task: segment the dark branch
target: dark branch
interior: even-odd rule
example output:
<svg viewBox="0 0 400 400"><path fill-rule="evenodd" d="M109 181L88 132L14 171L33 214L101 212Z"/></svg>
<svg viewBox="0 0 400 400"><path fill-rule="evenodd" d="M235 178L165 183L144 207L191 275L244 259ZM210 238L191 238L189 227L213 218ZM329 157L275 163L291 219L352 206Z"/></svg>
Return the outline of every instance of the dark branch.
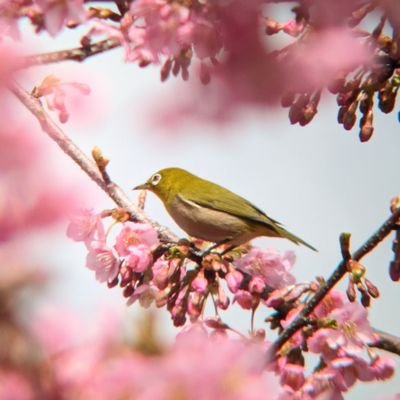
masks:
<svg viewBox="0 0 400 400"><path fill-rule="evenodd" d="M88 45L64 50L32 55L24 57L22 60L17 63L17 68L25 68L37 65L40 65L56 63L68 60L81 62L90 57L110 50L122 45L119 40L115 38L110 38L101 41L89 44Z"/></svg>
<svg viewBox="0 0 400 400"><path fill-rule="evenodd" d="M373 347L377 348L396 354L400 356L400 338L382 331L374 328L374 332L378 335L379 335L379 340L375 342L370 344L370 347Z"/></svg>
<svg viewBox="0 0 400 400"><path fill-rule="evenodd" d="M327 281L319 288L315 294L300 312L296 318L281 334L271 346L268 353L268 359L275 356L279 349L301 328L306 325L307 317L317 306L327 294L346 273L347 271L346 261L341 261ZM400 216L400 208L397 208L395 211L369 239L358 249L354 253L351 257L354 260L358 261L361 259L372 250L384 239L391 233Z"/></svg>

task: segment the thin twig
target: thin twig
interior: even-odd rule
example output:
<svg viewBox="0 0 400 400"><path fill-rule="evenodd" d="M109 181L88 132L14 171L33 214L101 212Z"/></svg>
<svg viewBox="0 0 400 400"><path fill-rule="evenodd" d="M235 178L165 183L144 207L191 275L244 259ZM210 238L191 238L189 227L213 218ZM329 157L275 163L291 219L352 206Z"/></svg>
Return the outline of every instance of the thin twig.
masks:
<svg viewBox="0 0 400 400"><path fill-rule="evenodd" d="M62 62L68 60L81 62L90 57L110 50L115 48L121 46L120 40L116 38L110 38L103 40L86 45L70 49L32 55L23 57L21 61L17 62L17 68L25 68L37 65L42 65Z"/></svg>
<svg viewBox="0 0 400 400"><path fill-rule="evenodd" d="M288 325L271 346L268 352L268 359L274 358L279 349L300 329L306 325L307 317L323 299L327 294L346 273L347 271L346 261L342 260L324 285L322 285L289 326ZM398 208L381 226L360 248L355 251L351 257L351 259L358 261L361 259L372 250L387 236L391 233L400 216L400 208Z"/></svg>
<svg viewBox="0 0 400 400"><path fill-rule="evenodd" d="M148 218L144 212L134 204L129 199L119 186L112 182L106 183L103 178L95 162L84 154L80 149L61 129L50 117L43 108L39 100L28 93L15 82L9 84L9 89L36 118L40 124L43 131L78 165L118 206L128 211L137 221L144 222L151 224L157 231L161 240L168 242L176 242L178 238L166 228Z"/></svg>
<svg viewBox="0 0 400 400"><path fill-rule="evenodd" d="M378 329L374 329L374 332L379 336L379 340L373 343L369 344L370 347L374 347L377 348L396 354L400 356L400 338L385 332Z"/></svg>

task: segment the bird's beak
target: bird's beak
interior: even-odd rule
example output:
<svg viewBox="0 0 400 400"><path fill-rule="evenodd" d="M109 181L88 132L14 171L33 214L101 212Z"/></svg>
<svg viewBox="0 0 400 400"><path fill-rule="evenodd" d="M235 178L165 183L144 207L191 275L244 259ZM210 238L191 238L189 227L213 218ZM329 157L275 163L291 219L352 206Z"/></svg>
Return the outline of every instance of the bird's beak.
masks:
<svg viewBox="0 0 400 400"><path fill-rule="evenodd" d="M148 189L147 184L145 183L140 185L139 185L133 188L132 190L144 190Z"/></svg>

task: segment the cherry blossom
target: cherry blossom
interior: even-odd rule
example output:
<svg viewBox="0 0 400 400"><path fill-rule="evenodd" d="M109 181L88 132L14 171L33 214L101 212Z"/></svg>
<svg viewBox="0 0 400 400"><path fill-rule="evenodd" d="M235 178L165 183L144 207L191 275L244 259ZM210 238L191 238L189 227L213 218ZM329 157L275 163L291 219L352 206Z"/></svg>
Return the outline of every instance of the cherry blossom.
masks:
<svg viewBox="0 0 400 400"><path fill-rule="evenodd" d="M78 241L82 241L88 244L95 238L100 241L105 240L105 233L100 214L96 214L93 209L85 209L74 213L69 224L67 228L67 236L73 240Z"/></svg>
<svg viewBox="0 0 400 400"><path fill-rule="evenodd" d="M116 240L115 248L120 256L129 256L131 253L131 248L135 248L139 245L143 245L149 248L158 244L158 240L157 233L150 225L146 224L139 223L135 223L128 221L124 223L124 224Z"/></svg>
<svg viewBox="0 0 400 400"><path fill-rule="evenodd" d="M83 6L83 0L35 0L35 2L43 12L45 21L44 22L47 31L53 37L57 35L66 23L78 23L83 21L87 18Z"/></svg>
<svg viewBox="0 0 400 400"><path fill-rule="evenodd" d="M280 288L294 283L295 279L289 271L290 271L295 261L295 255L293 251L288 251L281 254L275 250L271 249L264 250L257 248L252 248L249 253L235 262L235 266L240 270L249 274L255 278L261 279L264 284L272 288ZM261 282L258 280L253 283L257 286L257 290L260 291Z"/></svg>
<svg viewBox="0 0 400 400"><path fill-rule="evenodd" d="M370 343L375 342L377 338L372 329L367 318L368 312L363 306L358 303L347 303L340 307L333 310L327 317L332 320L335 325L331 328L321 328L308 340L308 344L310 351L319 353L331 350L336 350L340 349L348 354L356 354Z"/></svg>
<svg viewBox="0 0 400 400"><path fill-rule="evenodd" d="M101 241L92 241L89 245L89 252L86 259L86 266L90 269L94 271L96 275L96 279L100 282L110 282L114 280L118 275L120 267L120 262L117 254L115 250L109 247Z"/></svg>

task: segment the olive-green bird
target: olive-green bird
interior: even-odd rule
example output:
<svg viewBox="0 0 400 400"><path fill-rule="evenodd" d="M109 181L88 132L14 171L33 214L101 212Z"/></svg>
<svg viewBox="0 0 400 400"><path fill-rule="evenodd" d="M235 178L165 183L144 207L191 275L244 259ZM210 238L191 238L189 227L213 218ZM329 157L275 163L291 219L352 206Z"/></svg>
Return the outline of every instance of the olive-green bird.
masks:
<svg viewBox="0 0 400 400"><path fill-rule="evenodd" d="M280 223L266 215L265 213L245 199L223 187L194 175L180 168L165 168L152 175L145 183L135 187L134 190L139 189L150 190L158 196L175 222L188 234L193 237L216 243L222 243L234 246L240 245L260 236L277 237L285 238L297 244L302 244L315 251L316 249L298 237L284 229Z"/></svg>

